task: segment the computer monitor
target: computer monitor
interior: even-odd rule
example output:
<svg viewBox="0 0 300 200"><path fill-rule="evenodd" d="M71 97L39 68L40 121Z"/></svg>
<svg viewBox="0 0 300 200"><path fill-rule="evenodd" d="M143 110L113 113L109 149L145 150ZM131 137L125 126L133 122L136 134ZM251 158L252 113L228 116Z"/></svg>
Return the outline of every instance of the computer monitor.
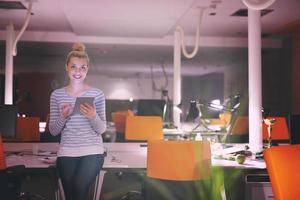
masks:
<svg viewBox="0 0 300 200"><path fill-rule="evenodd" d="M300 144L300 114L290 114L289 117L289 126L290 142L292 144Z"/></svg>
<svg viewBox="0 0 300 200"><path fill-rule="evenodd" d="M17 107L14 105L0 105L0 133L2 136L2 138L14 138L16 137L16 133L17 115Z"/></svg>
<svg viewBox="0 0 300 200"><path fill-rule="evenodd" d="M165 104L166 106L166 101L162 99L142 99L138 101L137 110L137 115L140 116L161 116L163 119L164 110Z"/></svg>

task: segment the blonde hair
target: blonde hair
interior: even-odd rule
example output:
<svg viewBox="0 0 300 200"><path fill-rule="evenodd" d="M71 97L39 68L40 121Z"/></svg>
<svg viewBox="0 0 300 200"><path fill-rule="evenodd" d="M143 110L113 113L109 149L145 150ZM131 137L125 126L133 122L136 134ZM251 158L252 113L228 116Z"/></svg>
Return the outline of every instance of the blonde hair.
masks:
<svg viewBox="0 0 300 200"><path fill-rule="evenodd" d="M72 47L72 49L67 56L66 63L67 66L69 62L72 57L76 57L79 58L88 60L87 61L88 66L89 64L89 58L87 52L84 50L86 49L84 44L77 42L79 43L74 43Z"/></svg>

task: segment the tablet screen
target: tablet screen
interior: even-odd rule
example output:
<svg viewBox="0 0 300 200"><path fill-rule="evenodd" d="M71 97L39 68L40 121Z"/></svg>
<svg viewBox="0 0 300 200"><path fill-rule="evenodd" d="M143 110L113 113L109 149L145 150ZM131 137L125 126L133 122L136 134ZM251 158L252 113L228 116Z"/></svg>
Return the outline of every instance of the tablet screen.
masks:
<svg viewBox="0 0 300 200"><path fill-rule="evenodd" d="M94 97L77 97L76 100L73 111L72 115L73 114L81 114L80 109L80 105L84 103L89 103L87 104L93 105L94 103Z"/></svg>

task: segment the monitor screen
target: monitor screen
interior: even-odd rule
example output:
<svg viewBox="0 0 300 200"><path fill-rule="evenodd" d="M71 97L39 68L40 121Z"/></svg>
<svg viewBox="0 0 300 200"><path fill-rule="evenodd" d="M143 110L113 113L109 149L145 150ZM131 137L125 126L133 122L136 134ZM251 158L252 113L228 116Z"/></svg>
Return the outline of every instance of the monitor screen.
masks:
<svg viewBox="0 0 300 200"><path fill-rule="evenodd" d="M16 134L17 113L17 107L14 105L0 105L0 132L3 138L15 138Z"/></svg>
<svg viewBox="0 0 300 200"><path fill-rule="evenodd" d="M300 114L296 115L297 114L293 114L289 115L289 127L290 139L290 143L293 144L300 144Z"/></svg>
<svg viewBox="0 0 300 200"><path fill-rule="evenodd" d="M165 104L166 104L165 100L161 99L143 99L138 101L137 110L137 115L140 116L160 116L163 118Z"/></svg>

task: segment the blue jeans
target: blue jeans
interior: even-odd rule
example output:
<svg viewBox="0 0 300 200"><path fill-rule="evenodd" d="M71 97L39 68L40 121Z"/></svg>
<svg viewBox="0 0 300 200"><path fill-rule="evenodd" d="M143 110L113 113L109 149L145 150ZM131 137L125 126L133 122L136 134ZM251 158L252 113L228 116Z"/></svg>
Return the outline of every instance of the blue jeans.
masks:
<svg viewBox="0 0 300 200"><path fill-rule="evenodd" d="M101 153L96 155L90 155L79 157L58 157L57 162L57 166L59 175L61 179L64 190L66 200L83 200L87 198L87 194L92 183L94 182L97 175L100 171L103 165L104 157Z"/></svg>

